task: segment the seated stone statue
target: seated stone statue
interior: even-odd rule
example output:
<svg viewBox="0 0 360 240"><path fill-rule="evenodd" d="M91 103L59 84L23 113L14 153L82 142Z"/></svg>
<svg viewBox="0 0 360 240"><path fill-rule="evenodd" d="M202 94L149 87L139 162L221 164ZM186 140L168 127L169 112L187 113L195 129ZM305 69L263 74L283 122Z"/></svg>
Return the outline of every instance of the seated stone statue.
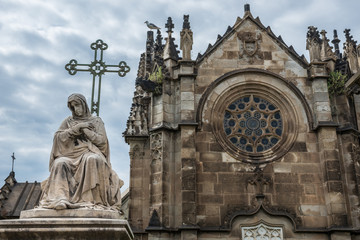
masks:
<svg viewBox="0 0 360 240"><path fill-rule="evenodd" d="M90 112L84 96L80 94L72 94L68 99L68 106L73 115L65 119L58 130L55 134L53 144L49 165L50 177L42 183L42 195L40 201L40 207L60 210L68 208L94 207L120 209L121 199L120 188L123 184L111 167L110 161L108 141L103 123L100 117L92 116Z"/></svg>

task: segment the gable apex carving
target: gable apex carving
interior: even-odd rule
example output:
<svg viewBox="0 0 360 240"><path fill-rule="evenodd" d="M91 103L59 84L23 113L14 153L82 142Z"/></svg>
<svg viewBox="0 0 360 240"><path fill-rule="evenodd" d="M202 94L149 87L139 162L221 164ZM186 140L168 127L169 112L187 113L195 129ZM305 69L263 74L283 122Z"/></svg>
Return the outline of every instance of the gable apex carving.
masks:
<svg viewBox="0 0 360 240"><path fill-rule="evenodd" d="M208 57L221 45L234 34L238 34L242 35L241 31L242 32L251 32L246 30L243 30L244 26L249 23L255 24L255 25L258 30L254 31L250 31L255 34L255 38L259 41L265 37L260 34L260 32L266 34L282 49L289 55L304 68L308 68L309 63L303 55L299 55L292 46L287 46L280 35L278 37L274 34L269 26L265 27L262 23L259 17L255 18L252 16L250 12L246 12L245 16L242 18L237 18L235 23L233 27L228 26L227 30L222 36L220 35L218 36L216 41L213 45L209 43L209 46L203 54L199 53L196 62L199 65L202 61ZM258 57L262 56L260 53ZM252 64L251 60L249 63ZM240 57L244 55L238 56ZM261 35L261 37L258 36Z"/></svg>

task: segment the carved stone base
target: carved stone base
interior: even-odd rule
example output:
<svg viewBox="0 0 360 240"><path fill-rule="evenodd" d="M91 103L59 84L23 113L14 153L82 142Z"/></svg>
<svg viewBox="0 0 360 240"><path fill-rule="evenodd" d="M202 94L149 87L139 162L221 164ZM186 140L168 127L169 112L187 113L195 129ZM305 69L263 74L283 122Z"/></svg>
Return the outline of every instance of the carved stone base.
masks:
<svg viewBox="0 0 360 240"><path fill-rule="evenodd" d="M113 219L119 219L123 218L120 212L112 210L95 209L85 208L73 209L55 210L51 209L37 208L38 209L34 209L23 211L21 211L20 215L20 219L37 218L92 218Z"/></svg>
<svg viewBox="0 0 360 240"><path fill-rule="evenodd" d="M28 218L30 219L4 220L0 221L0 239L6 239L10 240L21 239L52 239L56 240L79 239L114 239L129 240L135 238L127 221L122 219L112 219L90 218Z"/></svg>

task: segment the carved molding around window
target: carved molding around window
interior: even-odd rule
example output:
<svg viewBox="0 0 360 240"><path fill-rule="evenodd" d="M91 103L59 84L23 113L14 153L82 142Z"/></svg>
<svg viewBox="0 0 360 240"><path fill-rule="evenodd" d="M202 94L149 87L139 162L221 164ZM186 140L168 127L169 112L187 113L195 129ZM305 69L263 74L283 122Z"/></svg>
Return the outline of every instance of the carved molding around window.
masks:
<svg viewBox="0 0 360 240"><path fill-rule="evenodd" d="M296 139L298 130L297 128L299 120L296 112L295 107L289 99L276 89L265 83L261 82L255 81L245 82L222 92L215 102L211 114L212 129L215 136L220 145L231 155L236 159L245 162L257 164L261 163L270 162L280 158L288 152L291 148Z"/></svg>

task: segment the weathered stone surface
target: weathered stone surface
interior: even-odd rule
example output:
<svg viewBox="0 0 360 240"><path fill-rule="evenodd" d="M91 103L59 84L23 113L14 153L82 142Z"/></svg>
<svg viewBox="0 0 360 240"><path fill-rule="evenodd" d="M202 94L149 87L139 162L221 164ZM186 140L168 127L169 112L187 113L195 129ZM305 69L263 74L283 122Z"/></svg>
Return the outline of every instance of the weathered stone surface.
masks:
<svg viewBox="0 0 360 240"><path fill-rule="evenodd" d="M39 205L44 208L53 209L79 208L91 206L97 207L102 206L106 208L112 207L113 209L120 208L121 202L121 195L120 188L124 183L120 180L115 172L111 169L109 147L104 124L100 118L92 116L88 107L84 96L80 94L73 94L69 96L67 103L72 115L64 120L58 130L55 134L49 163L50 177L42 183L42 193Z"/></svg>
<svg viewBox="0 0 360 240"><path fill-rule="evenodd" d="M34 219L28 218L30 219L10 220L6 220L0 221L0 238L3 239L13 240L22 239L52 239L57 240L80 239L106 239L110 240L115 239L127 240L134 239L134 236L130 227L126 220L118 219L75 218L38 218Z"/></svg>
<svg viewBox="0 0 360 240"><path fill-rule="evenodd" d="M151 96L149 103L151 126L164 127L162 131L170 136L161 143L163 154L160 159L144 161L140 169L132 171L131 182L136 184L136 194L142 199L132 199L134 219L138 222L149 217L149 209L157 209L159 216L160 226L165 228L147 234L146 224L132 223L138 230L139 239L239 239L243 227L266 222L273 226L283 226L284 239L298 240L303 239L326 239L335 232L334 227L347 231L360 224L360 212L351 210L359 204L360 171L357 132L350 128L353 121L359 121L360 98L354 96L354 105L351 95L332 98L329 94L327 82L329 72L334 70L336 60L323 30L320 36L314 26L309 33L307 45L310 52L310 64L297 54L268 28L264 28L259 20L252 17L250 11L246 10L245 16L237 22L195 61L169 59L165 61L169 74L164 86L171 86L160 96ZM151 192L150 201L139 189ZM145 145L141 152L149 151ZM351 109L353 104L357 110ZM147 165L152 166L150 172ZM166 41L172 41L170 36ZM272 132L278 128L277 133Z"/></svg>
<svg viewBox="0 0 360 240"><path fill-rule="evenodd" d="M35 209L24 211L21 212L20 219L39 218L92 218L115 219L119 219L123 218L123 217L119 211L99 209L86 208L74 209L55 210L51 209L35 208Z"/></svg>

